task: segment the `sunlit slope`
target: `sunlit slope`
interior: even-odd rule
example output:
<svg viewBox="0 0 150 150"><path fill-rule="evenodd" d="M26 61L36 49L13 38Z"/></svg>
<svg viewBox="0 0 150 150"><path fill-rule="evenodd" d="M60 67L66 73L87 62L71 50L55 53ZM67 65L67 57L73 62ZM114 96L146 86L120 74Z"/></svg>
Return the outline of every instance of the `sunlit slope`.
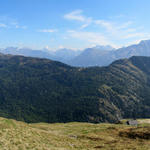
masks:
<svg viewBox="0 0 150 150"><path fill-rule="evenodd" d="M150 125L146 124L142 124L137 127L134 127L121 124L120 125L110 124L101 124L79 123L70 123L62 124L64 123L50 124L43 123L31 124L27 124L25 123L3 118L0 118L0 149L15 150L93 150L97 149L108 150L112 149L113 150L133 149L140 150L149 150L150 146Z"/></svg>

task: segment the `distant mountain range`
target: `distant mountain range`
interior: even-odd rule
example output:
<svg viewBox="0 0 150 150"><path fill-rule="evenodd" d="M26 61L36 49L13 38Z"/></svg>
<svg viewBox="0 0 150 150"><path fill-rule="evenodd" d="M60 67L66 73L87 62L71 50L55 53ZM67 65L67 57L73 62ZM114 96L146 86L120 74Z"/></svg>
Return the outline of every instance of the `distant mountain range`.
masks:
<svg viewBox="0 0 150 150"><path fill-rule="evenodd" d="M93 66L104 66L109 64L110 60L110 55L115 52L115 49L109 46L95 46L97 47L89 48L85 49L82 53L75 57L71 60L66 63L72 66L84 67Z"/></svg>
<svg viewBox="0 0 150 150"><path fill-rule="evenodd" d="M81 53L81 51L79 50L73 51L75 50L67 49L60 49L56 51L50 51L47 49L39 50L35 50L27 48L23 48L11 47L7 47L9 48L1 49L0 48L0 52L4 54L6 54L19 55L32 57L45 58L57 61L62 61L60 62L66 63L72 59L73 59Z"/></svg>
<svg viewBox="0 0 150 150"><path fill-rule="evenodd" d="M103 48L92 48L84 50L81 54L75 57L75 58L68 62L69 65L76 66L84 67L93 66L106 66L112 63L113 61L124 58L128 58L134 56L150 56L150 40L144 40L146 41L142 41L138 44L132 45L130 46L117 49L107 49L107 47Z"/></svg>
<svg viewBox="0 0 150 150"><path fill-rule="evenodd" d="M122 118L146 118L150 116L150 57L133 57L129 59L125 59L117 60L107 67L94 67L84 68L72 67L59 62L46 59L41 59L21 56L3 55L1 53L0 58L0 116L11 118L28 122L70 122L75 121L100 123L101 122L116 122Z"/></svg>
<svg viewBox="0 0 150 150"><path fill-rule="evenodd" d="M80 50L62 49L60 49L54 52L50 51L46 49L40 50L33 50L28 48L24 48L18 49L20 48L11 47L3 49L0 49L0 52L6 54L20 55L27 56L43 58L47 58L53 60L59 61L67 64L73 66L83 67L94 66L106 66L110 64L114 61L123 58L128 58L134 56L150 56L150 40L144 40L146 41L142 41L138 44L132 45L130 46L117 49L115 49L112 47L108 45L109 46L97 46L92 48L88 48L82 51Z"/></svg>

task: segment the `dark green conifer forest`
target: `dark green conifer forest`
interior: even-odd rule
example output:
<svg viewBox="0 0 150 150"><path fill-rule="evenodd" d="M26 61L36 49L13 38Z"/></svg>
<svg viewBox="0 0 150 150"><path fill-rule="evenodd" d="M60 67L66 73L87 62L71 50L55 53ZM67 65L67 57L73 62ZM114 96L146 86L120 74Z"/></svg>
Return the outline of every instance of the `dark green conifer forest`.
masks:
<svg viewBox="0 0 150 150"><path fill-rule="evenodd" d="M21 56L1 55L0 58L0 116L3 117L12 118L27 122L70 122L74 121L85 122L92 122L96 123L101 122L116 122L122 118L143 118L150 117L150 57L132 57L129 59L124 59L113 62L110 66L106 67L77 68L66 65L62 63L45 59L41 59Z"/></svg>

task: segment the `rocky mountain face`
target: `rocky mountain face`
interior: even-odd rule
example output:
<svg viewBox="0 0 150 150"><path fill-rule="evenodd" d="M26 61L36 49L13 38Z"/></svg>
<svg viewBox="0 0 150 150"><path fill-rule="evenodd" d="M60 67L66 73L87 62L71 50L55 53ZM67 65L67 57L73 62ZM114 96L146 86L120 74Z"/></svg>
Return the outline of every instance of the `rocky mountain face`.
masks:
<svg viewBox="0 0 150 150"><path fill-rule="evenodd" d="M39 50L35 50L28 48L23 48L11 47L7 47L9 48L1 49L0 48L0 52L4 54L20 55L23 56L35 57L40 58L45 58L57 61L60 61L66 63L80 54L81 52L80 50L76 50L76 51L69 49L60 49L56 51L50 51L47 49Z"/></svg>
<svg viewBox="0 0 150 150"><path fill-rule="evenodd" d="M89 48L85 49L81 54L77 56L73 59L67 62L67 64L74 66L86 67L93 66L104 66L109 64L107 63L111 61L109 57L108 56L114 53L114 49L108 46L104 47L102 46L96 46L98 47Z"/></svg>
<svg viewBox="0 0 150 150"><path fill-rule="evenodd" d="M106 49L94 49L96 48L87 49L80 54L80 55L76 57L67 64L69 64L73 66L87 67L90 66L106 66L112 63L113 61L124 58L128 58L134 56L150 56L150 40L146 40L148 41L142 41L138 44L129 46L114 50L115 49L109 50L108 50L106 46Z"/></svg>
<svg viewBox="0 0 150 150"><path fill-rule="evenodd" d="M115 49L108 45L106 46L96 46L92 48L88 48L82 51L78 50L65 49L60 49L56 51L50 51L46 49L42 50L34 50L26 48L18 49L19 48L10 47L5 49L1 49L0 52L6 54L20 55L27 56L43 58L47 58L53 60L62 62L72 66L81 67L100 66L107 66L113 62L113 61L124 58L128 58L134 56L150 56L150 40L144 40L146 41L141 41L139 44L133 45L130 46L117 49Z"/></svg>

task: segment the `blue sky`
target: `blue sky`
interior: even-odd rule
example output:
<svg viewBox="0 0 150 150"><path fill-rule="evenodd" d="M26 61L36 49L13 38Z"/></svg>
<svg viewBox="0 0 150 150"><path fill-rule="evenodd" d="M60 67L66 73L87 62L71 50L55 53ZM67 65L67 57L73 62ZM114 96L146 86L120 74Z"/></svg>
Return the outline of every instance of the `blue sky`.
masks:
<svg viewBox="0 0 150 150"><path fill-rule="evenodd" d="M97 45L111 45L115 47L125 46L139 42L141 40L150 39L150 21L149 17L150 11L150 0L5 0L0 2L0 47L16 46L23 47L27 47L39 49L46 47L49 47L49 49L54 49L66 47L67 48L82 49L87 47L91 47Z"/></svg>

